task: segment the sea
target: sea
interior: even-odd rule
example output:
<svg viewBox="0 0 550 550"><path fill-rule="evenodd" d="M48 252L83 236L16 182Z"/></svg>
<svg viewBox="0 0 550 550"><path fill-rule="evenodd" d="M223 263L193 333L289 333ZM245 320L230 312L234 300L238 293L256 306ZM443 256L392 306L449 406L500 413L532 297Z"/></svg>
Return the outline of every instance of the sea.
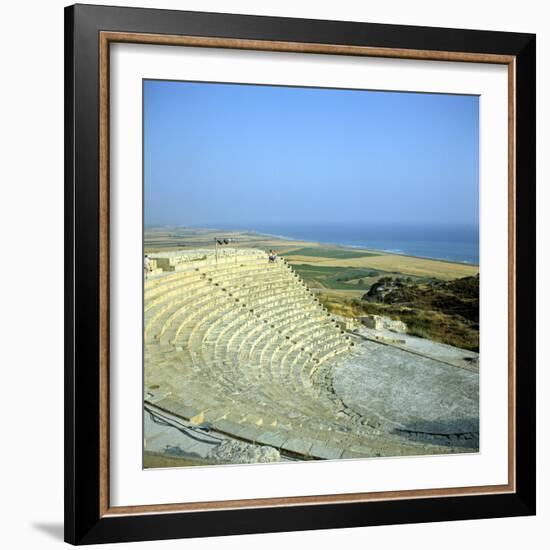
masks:
<svg viewBox="0 0 550 550"><path fill-rule="evenodd" d="M257 223L244 225L238 229L276 236L283 239L305 240L321 243L340 245L348 247L374 249L399 254L471 264L479 265L479 227L474 225L372 224L308 224Z"/></svg>

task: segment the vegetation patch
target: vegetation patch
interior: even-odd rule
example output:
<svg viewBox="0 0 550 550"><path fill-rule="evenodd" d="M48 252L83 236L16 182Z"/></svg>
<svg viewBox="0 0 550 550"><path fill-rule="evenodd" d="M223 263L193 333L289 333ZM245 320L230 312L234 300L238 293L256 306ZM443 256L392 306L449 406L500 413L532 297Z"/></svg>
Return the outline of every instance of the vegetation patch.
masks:
<svg viewBox="0 0 550 550"><path fill-rule="evenodd" d="M200 466L220 464L217 461L209 459L202 459L201 457L191 458L175 456L172 456L160 453L149 451L144 451L143 456L143 468L156 468L177 467Z"/></svg>
<svg viewBox="0 0 550 550"><path fill-rule="evenodd" d="M379 254L364 251L339 248L308 247L307 247L290 251L286 255L297 256L305 256L336 259L347 259L368 257L379 256Z"/></svg>
<svg viewBox="0 0 550 550"><path fill-rule="evenodd" d="M308 286L315 288L326 288L336 290L369 290L372 284L380 277L389 274L380 270L376 270L369 268L363 268L339 266L320 266L313 264L291 264L294 271L305 281Z"/></svg>
<svg viewBox="0 0 550 550"><path fill-rule="evenodd" d="M472 351L479 352L479 275L449 281L431 280L413 281L409 278L401 278L383 277L378 280L361 299L341 297L334 294L320 293L320 300L332 313L353 317L359 317L370 314L381 315L402 321L407 325L409 334L429 339Z"/></svg>

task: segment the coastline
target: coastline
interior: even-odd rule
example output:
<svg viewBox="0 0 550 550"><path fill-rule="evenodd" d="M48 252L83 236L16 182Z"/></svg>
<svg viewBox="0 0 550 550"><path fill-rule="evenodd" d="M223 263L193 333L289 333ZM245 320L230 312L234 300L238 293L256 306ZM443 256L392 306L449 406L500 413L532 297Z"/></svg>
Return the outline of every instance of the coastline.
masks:
<svg viewBox="0 0 550 550"><path fill-rule="evenodd" d="M479 268L479 263L475 263L464 260L464 261L453 260L430 256L423 256L392 250L381 249L361 246L362 245L348 245L339 243L320 241L310 241L299 239L293 237L247 230L241 230L252 235L292 242L301 241L305 243L309 243L321 246L327 246L341 248L356 251L362 251L386 254L426 260L439 261L452 264L462 265L466 265Z"/></svg>
<svg viewBox="0 0 550 550"><path fill-rule="evenodd" d="M479 264L465 260L458 260L391 250L360 245L352 245L319 240L295 238L290 236L244 228L215 227L174 225L164 225L160 226L144 226L144 247L152 252L160 245L160 249L179 249L183 246L200 248L214 246L213 237L227 237L233 239L235 244L240 244L244 246L261 247L268 249L272 247L289 248L278 252L282 255L295 256L296 249L314 247L352 252L375 256L379 258L393 258L408 262L408 268L415 261L441 265L454 266L458 269L474 270L479 271ZM344 262L349 266L363 264L357 257ZM303 257L305 263L310 263L309 258ZM326 261L332 260L331 256L327 256ZM379 265L382 270L391 270Z"/></svg>

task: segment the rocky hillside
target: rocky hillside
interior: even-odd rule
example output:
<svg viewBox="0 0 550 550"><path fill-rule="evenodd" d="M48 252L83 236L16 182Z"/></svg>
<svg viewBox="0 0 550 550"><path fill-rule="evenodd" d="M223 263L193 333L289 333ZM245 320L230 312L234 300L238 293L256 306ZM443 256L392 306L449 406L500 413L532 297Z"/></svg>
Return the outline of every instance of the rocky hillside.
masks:
<svg viewBox="0 0 550 550"><path fill-rule="evenodd" d="M479 275L449 281L433 280L421 283L415 282L409 278L387 277L378 280L362 298L362 310L369 313L384 314L405 322L409 328L410 333L474 351L479 350Z"/></svg>

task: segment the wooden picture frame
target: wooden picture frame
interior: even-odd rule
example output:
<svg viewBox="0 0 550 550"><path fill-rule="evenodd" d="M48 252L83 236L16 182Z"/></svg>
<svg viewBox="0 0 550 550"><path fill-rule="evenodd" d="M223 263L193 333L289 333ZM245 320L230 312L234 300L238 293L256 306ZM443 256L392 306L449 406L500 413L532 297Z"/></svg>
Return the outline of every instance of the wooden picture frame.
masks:
<svg viewBox="0 0 550 550"><path fill-rule="evenodd" d="M483 518L535 514L535 36L527 34L432 28L147 9L76 5L65 9L65 520L65 541L75 544L146 540ZM502 64L508 66L509 104L508 198L509 242L509 311L508 388L509 419L508 484L502 485L331 495L118 507L109 505L109 69L109 47L116 42L344 55Z"/></svg>

